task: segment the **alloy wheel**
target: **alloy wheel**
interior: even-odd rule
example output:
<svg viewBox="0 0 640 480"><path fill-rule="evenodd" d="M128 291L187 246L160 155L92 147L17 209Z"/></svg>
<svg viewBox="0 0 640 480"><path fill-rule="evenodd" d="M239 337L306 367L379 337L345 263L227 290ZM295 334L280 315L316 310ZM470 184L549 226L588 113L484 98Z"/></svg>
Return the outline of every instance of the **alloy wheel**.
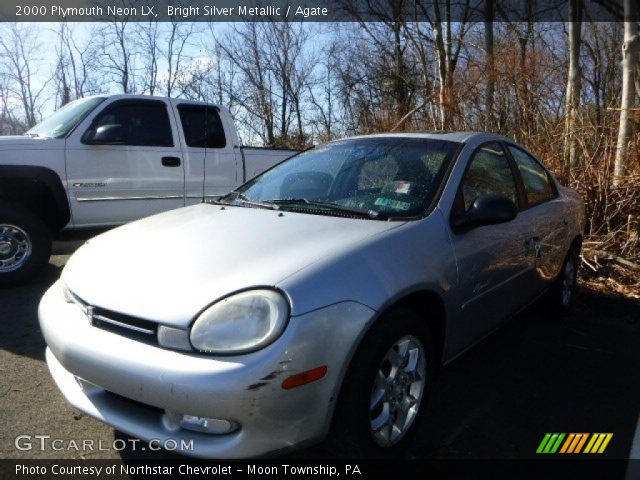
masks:
<svg viewBox="0 0 640 480"><path fill-rule="evenodd" d="M413 336L407 335L396 341L386 354L378 369L372 390L370 401L370 429L374 440L380 447L390 447L398 443L410 429L417 415L424 392L427 367L425 350L420 340Z"/></svg>

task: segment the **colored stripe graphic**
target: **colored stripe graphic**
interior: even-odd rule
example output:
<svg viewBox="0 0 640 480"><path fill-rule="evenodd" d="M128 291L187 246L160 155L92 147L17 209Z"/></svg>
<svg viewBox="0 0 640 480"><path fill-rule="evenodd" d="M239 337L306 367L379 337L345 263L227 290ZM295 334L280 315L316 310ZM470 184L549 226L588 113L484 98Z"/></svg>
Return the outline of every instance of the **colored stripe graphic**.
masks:
<svg viewBox="0 0 640 480"><path fill-rule="evenodd" d="M612 433L608 433L607 432L606 437L601 446L598 452L599 454L603 453L612 438L613 434Z"/></svg>
<svg viewBox="0 0 640 480"><path fill-rule="evenodd" d="M572 443L567 451L568 454L574 453L575 450L579 442L582 440L583 434L579 433L575 433L574 439Z"/></svg>
<svg viewBox="0 0 640 480"><path fill-rule="evenodd" d="M546 433L543 438L536 451L539 454L553 454L558 453L563 454L596 453L600 454L604 452L613 436L613 433L568 433Z"/></svg>
<svg viewBox="0 0 640 480"><path fill-rule="evenodd" d="M613 435L612 433L594 433L586 448L584 453L590 453L592 454L597 453L599 454L604 452L610 441Z"/></svg>
<svg viewBox="0 0 640 480"><path fill-rule="evenodd" d="M583 433L581 438L574 451L575 454L580 453L582 449L584 444L589 436L589 434L587 433Z"/></svg>
<svg viewBox="0 0 640 480"><path fill-rule="evenodd" d="M556 441L552 448L551 447L550 453L556 453L562 441L566 435L565 433L560 433L558 436Z"/></svg>
<svg viewBox="0 0 640 480"><path fill-rule="evenodd" d="M562 441L566 435L565 433L547 433L537 448L536 453L548 453L552 454L556 453Z"/></svg>
<svg viewBox="0 0 640 480"><path fill-rule="evenodd" d="M570 433L567 439L561 449L559 453L564 454L573 441L575 437L575 433Z"/></svg>
<svg viewBox="0 0 640 480"><path fill-rule="evenodd" d="M594 444L597 437L597 434L593 434L586 447L584 453L590 453L593 445Z"/></svg>
<svg viewBox="0 0 640 480"><path fill-rule="evenodd" d="M543 450L551 435L550 433L547 433L543 438L536 451L536 453L543 453Z"/></svg>

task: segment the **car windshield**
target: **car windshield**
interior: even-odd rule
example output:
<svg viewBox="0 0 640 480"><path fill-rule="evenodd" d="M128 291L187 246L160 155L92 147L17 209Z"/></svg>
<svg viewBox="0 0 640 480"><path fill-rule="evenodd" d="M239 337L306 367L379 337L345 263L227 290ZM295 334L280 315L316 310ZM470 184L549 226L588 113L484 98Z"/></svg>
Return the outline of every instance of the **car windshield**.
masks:
<svg viewBox="0 0 640 480"><path fill-rule="evenodd" d="M41 137L58 138L63 138L91 112L95 108L106 98L102 97L92 97L90 98L79 99L65 105L50 116L26 132L26 135Z"/></svg>
<svg viewBox="0 0 640 480"><path fill-rule="evenodd" d="M399 219L422 216L434 199L459 144L447 141L402 137L379 137L342 140L324 144L295 156L257 177L222 199L258 207L286 209L326 215L355 216L374 219Z"/></svg>

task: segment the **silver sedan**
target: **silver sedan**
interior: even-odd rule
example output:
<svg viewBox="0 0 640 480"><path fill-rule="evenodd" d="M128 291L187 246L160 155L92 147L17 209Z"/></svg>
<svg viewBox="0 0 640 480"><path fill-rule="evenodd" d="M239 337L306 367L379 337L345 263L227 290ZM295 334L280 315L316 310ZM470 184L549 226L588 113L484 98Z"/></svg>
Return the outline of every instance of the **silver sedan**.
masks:
<svg viewBox="0 0 640 480"><path fill-rule="evenodd" d="M203 457L250 457L317 442L329 435L345 454L392 453L405 447L424 419L435 369L456 357L543 294L562 312L568 311L573 301L584 220L583 200L574 192L562 186L532 154L505 137L479 133L367 135L323 144L283 162L223 198L137 221L92 239L71 257L60 279L43 297L39 312L49 369L60 390L74 407L124 432L149 441L184 445L183 453Z"/></svg>

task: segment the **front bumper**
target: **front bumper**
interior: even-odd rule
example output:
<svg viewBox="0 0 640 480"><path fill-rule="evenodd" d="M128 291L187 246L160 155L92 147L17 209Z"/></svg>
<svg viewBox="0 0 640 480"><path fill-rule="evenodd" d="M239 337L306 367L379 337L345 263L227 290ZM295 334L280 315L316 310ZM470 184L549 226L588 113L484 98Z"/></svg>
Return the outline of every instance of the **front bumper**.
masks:
<svg viewBox="0 0 640 480"><path fill-rule="evenodd" d="M237 458L252 457L317 441L327 433L340 384L352 354L374 313L370 308L354 302L344 302L293 318L280 338L265 349L249 354L230 357L212 357L164 349L136 341L92 326L77 305L65 303L60 284L56 283L43 297L39 310L40 325L48 347L46 356L51 375L66 398L77 409L134 437L163 444L168 440L181 445L191 443L192 449L180 453L207 458ZM166 412L233 420L240 424L240 430L223 435L205 434L183 429L168 421ZM281 383L287 377L322 365L329 367L326 376L320 380L291 390L281 389Z"/></svg>

